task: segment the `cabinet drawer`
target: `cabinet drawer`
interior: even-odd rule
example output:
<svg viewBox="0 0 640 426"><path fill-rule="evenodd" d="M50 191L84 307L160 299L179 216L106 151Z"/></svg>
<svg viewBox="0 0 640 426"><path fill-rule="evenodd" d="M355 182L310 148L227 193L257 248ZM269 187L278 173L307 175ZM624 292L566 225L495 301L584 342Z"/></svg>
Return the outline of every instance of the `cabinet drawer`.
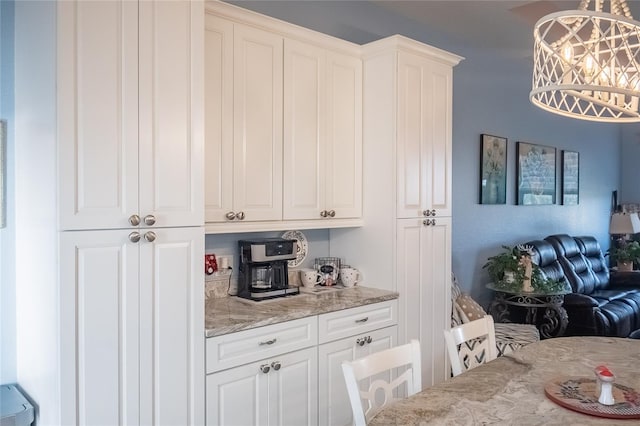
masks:
<svg viewBox="0 0 640 426"><path fill-rule="evenodd" d="M319 344L369 331L397 324L398 315L397 312L397 299L383 302L319 315Z"/></svg>
<svg viewBox="0 0 640 426"><path fill-rule="evenodd" d="M317 327L317 317L313 316L296 320L224 335L206 339L206 370L207 374L266 358L316 345L318 336Z"/></svg>

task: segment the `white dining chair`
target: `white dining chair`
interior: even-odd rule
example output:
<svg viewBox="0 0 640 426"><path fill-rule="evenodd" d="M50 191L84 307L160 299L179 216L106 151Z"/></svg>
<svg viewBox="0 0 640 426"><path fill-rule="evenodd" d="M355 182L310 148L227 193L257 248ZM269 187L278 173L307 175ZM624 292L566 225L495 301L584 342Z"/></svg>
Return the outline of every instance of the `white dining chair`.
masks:
<svg viewBox="0 0 640 426"><path fill-rule="evenodd" d="M463 372L476 367L482 364L497 358L497 353L494 323L492 316L486 314L483 318L454 327L449 330L444 330L444 335L453 375L456 376Z"/></svg>
<svg viewBox="0 0 640 426"><path fill-rule="evenodd" d="M350 362L346 361L342 363L342 367L353 415L353 421L356 426L363 426L387 404L398 399L394 395L395 390L402 390L406 382L406 395L410 396L422 390L421 379L421 360L420 345L418 341L412 339L410 343L374 353ZM378 377L372 377L401 367L407 367L403 373L394 378L388 382ZM370 384L365 390L361 390L361 386L366 386L365 379L372 378ZM384 391L382 399L379 390ZM363 409L363 401L367 408Z"/></svg>

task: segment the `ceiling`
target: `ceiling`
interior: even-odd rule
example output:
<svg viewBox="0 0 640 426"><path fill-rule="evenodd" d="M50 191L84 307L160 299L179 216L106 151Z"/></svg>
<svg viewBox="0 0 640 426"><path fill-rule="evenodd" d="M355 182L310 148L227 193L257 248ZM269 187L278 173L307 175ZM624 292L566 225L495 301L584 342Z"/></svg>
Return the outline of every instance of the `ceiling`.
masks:
<svg viewBox="0 0 640 426"><path fill-rule="evenodd" d="M538 19L547 14L563 10L578 9L579 0L546 1L476 0L429 0L395 1L375 1L379 6L401 16L411 19L450 37L454 41L470 48L486 48L518 51L518 56L531 56L533 45L533 28ZM635 19L640 19L640 1L626 1ZM605 10L609 9L609 2L605 0ZM593 9L592 3L588 9Z"/></svg>

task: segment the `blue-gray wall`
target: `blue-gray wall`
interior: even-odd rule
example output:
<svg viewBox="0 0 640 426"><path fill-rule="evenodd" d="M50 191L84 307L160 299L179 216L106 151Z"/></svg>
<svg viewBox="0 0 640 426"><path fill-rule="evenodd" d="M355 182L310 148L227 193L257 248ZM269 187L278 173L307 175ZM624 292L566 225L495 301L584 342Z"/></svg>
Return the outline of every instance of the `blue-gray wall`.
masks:
<svg viewBox="0 0 640 426"><path fill-rule="evenodd" d="M364 1L294 1L239 1L230 3L360 44L395 34L401 34L466 57L454 70L453 157L453 247L452 265L464 288L486 305L490 296L484 288L488 278L482 268L486 258L500 251L502 245L512 245L556 233L587 234L597 236L604 248L608 247L608 226L611 192L619 188L620 150L620 126L568 119L541 110L531 105L527 97L531 84L532 59L519 57L512 52L493 49L471 49L414 21L392 14L387 10ZM515 206L515 154L517 141L548 145L558 148L558 168L561 149L580 152L580 205L573 207L557 205L547 206ZM478 205L479 147L482 132L508 138L507 205ZM559 192L561 179L558 175L557 186ZM640 142L640 131L635 138Z"/></svg>
<svg viewBox="0 0 640 426"><path fill-rule="evenodd" d="M7 227L0 230L0 383L9 383L16 382L16 299L14 242L15 238L13 208L14 193L13 186L14 154L13 139L14 91L14 74L13 70L14 58L13 37L14 29L14 2L10 0L0 0L0 118L8 120L8 145L6 149L7 159L6 163L8 170L6 171L7 185L6 191L8 206L6 211L7 215Z"/></svg>

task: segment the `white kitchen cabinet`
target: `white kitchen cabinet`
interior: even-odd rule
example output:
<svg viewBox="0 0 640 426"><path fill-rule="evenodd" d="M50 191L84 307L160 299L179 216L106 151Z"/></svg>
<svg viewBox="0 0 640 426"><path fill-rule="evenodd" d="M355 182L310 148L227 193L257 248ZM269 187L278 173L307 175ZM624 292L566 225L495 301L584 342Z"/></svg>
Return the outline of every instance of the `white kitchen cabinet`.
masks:
<svg viewBox="0 0 640 426"><path fill-rule="evenodd" d="M330 220L361 217L362 211L362 65L360 58L335 52L292 39L285 39L284 64L284 207L283 216L285 220L315 219L320 220Z"/></svg>
<svg viewBox="0 0 640 426"><path fill-rule="evenodd" d="M317 392L318 356L316 346L309 348L279 355L212 374L207 376L207 425L312 425L317 423Z"/></svg>
<svg viewBox="0 0 640 426"><path fill-rule="evenodd" d="M351 361L388 348L396 346L397 337L397 325L363 333L320 345L318 350L319 354L319 369L320 373L318 378L319 398L319 410L318 425L349 425L353 424L352 410L348 396L341 365L345 361ZM388 373L382 377L389 381Z"/></svg>
<svg viewBox="0 0 640 426"><path fill-rule="evenodd" d="M397 177L397 218L417 217L451 216L451 174L452 80L452 68L450 64L446 64L419 54L400 51L397 58L397 141L396 145Z"/></svg>
<svg viewBox="0 0 640 426"><path fill-rule="evenodd" d="M138 241L130 230L114 230L63 232L60 236L60 259L61 389L62 424L147 424L151 425L202 424L204 413L204 365L202 267L204 236L201 228L190 228L146 230Z"/></svg>
<svg viewBox="0 0 640 426"><path fill-rule="evenodd" d="M212 2L207 5L205 25L205 217L208 232L244 232L355 226L361 225L362 203L362 62L359 56L360 49L350 43L250 12L222 2Z"/></svg>
<svg viewBox="0 0 640 426"><path fill-rule="evenodd" d="M408 342L412 339L418 339L421 343L422 367L422 386L443 382L448 376L448 358L442 330L450 328L451 312L450 294L451 248L451 218L437 217L434 225L424 226L425 219L402 219L397 221L397 290L401 296L399 302L399 321L398 338L399 342Z"/></svg>
<svg viewBox="0 0 640 426"><path fill-rule="evenodd" d="M58 3L57 99L59 152L59 221L61 230L132 228L137 226L135 217L142 218L141 226L167 227L172 226L199 226L203 225L202 94L202 35L203 3L177 1L99 1L95 2L67 1Z"/></svg>
<svg viewBox="0 0 640 426"><path fill-rule="evenodd" d="M345 258L363 273L362 285L399 291L398 344L404 344L414 337L420 339L422 350L423 387L429 386L445 379L448 371L442 331L449 326L450 309L451 239L451 127L452 68L463 58L400 36L393 36L364 46L363 66L364 72L363 178L364 196L363 219L368 226L350 230L330 229L330 255Z"/></svg>
<svg viewBox="0 0 640 426"><path fill-rule="evenodd" d="M207 222L282 220L282 143L283 61L283 38L279 35L206 14L205 60L205 111L206 169L205 173L206 213Z"/></svg>

